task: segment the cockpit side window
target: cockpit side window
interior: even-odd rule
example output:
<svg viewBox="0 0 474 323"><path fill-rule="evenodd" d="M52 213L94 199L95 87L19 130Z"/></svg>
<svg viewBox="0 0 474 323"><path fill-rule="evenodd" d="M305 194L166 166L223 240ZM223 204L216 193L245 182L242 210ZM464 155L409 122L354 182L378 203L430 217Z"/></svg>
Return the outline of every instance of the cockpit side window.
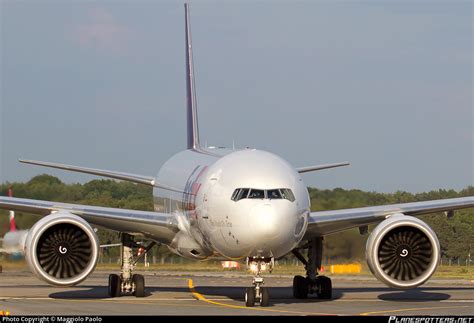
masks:
<svg viewBox="0 0 474 323"><path fill-rule="evenodd" d="M242 189L236 189L233 193L231 199L231 200L236 201L237 201L237 198L241 190Z"/></svg>
<svg viewBox="0 0 474 323"><path fill-rule="evenodd" d="M237 198L237 201L241 199L243 199L247 198L248 194L250 189L246 188L242 188L244 189L240 189L240 193Z"/></svg>
<svg viewBox="0 0 474 323"><path fill-rule="evenodd" d="M286 189L286 188L284 189L280 189L281 194L283 198L288 200L292 202L296 201L292 191L290 189Z"/></svg>
<svg viewBox="0 0 474 323"><path fill-rule="evenodd" d="M249 194L249 189L247 188L237 188L233 193L231 197L231 201L232 200L236 202L240 200L241 199L247 198L248 192Z"/></svg>

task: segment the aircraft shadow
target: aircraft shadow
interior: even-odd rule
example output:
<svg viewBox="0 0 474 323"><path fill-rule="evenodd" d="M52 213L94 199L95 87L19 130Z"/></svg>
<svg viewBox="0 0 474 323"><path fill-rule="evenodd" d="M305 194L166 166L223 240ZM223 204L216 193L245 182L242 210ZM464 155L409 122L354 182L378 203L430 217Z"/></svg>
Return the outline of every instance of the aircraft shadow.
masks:
<svg viewBox="0 0 474 323"><path fill-rule="evenodd" d="M333 288L333 296L331 300L320 299L315 295L311 295L306 299L295 299L293 296L292 287L268 287L271 302L270 306L278 304L313 303L321 303L334 301L346 297L351 298L350 294L361 293L376 293L372 297L383 301L404 302L425 302L446 300L451 298L449 292L460 290L474 292L474 287L428 287L402 291L395 289L380 287L338 288ZM196 286L194 290L209 299L217 300L222 299L225 303L225 298L241 302L244 300L245 287L223 286ZM81 286L80 289L50 293L49 297L57 299L98 299L109 298L106 286ZM192 292L186 287L169 287L147 286L145 299L153 295L163 292L169 292L189 294ZM369 298L372 296L364 296Z"/></svg>
<svg viewBox="0 0 474 323"><path fill-rule="evenodd" d="M378 287L373 288L369 287L363 288L334 288L332 298L330 299L319 299L315 294L309 295L307 299L294 299L293 294L292 287L268 287L271 303L278 304L313 303L319 303L335 301L345 296L351 298L350 294L361 293L376 293L372 298L377 298L383 301L410 302L420 302L439 301L446 300L451 298L450 292L458 290L474 291L474 288L468 287L430 287L401 291L397 289ZM209 298L213 296L224 296L237 301L243 301L244 297L245 288L241 287L227 287L205 286L198 286L195 290Z"/></svg>
<svg viewBox="0 0 474 323"><path fill-rule="evenodd" d="M49 297L56 299L98 299L111 298L108 294L108 286L80 286L80 289L76 290L72 290L50 293ZM162 292L191 293L188 287L160 287L146 286L145 291L145 298L152 296L154 294Z"/></svg>

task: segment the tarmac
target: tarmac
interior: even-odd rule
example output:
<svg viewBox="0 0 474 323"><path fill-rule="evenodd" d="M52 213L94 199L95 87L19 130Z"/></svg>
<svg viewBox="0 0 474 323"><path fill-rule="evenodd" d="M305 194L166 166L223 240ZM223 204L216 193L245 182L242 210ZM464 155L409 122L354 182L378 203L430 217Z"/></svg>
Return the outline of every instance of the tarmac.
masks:
<svg viewBox="0 0 474 323"><path fill-rule="evenodd" d="M269 287L270 307L245 307L244 300L245 287L251 286L251 276L240 273L227 272L219 273L185 272L144 272L146 285L146 297L140 298L129 296L110 299L107 295L108 272L97 271L81 284L67 288L50 286L26 271L17 272L5 271L0 274L0 311L8 311L12 315L252 315L384 315L413 315L474 316L474 280L448 280L432 279L421 287L410 290L401 290L391 289L370 276L332 276L333 288L333 298L329 300L321 300L313 296L305 300L294 299L292 295L292 276L265 275L265 286Z"/></svg>

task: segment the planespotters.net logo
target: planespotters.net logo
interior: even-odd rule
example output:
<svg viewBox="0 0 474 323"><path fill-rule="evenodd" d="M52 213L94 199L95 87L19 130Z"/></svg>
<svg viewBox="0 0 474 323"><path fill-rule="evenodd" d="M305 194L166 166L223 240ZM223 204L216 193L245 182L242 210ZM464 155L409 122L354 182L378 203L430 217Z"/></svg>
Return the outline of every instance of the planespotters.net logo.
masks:
<svg viewBox="0 0 474 323"><path fill-rule="evenodd" d="M404 317L390 316L387 323L474 323L474 317Z"/></svg>

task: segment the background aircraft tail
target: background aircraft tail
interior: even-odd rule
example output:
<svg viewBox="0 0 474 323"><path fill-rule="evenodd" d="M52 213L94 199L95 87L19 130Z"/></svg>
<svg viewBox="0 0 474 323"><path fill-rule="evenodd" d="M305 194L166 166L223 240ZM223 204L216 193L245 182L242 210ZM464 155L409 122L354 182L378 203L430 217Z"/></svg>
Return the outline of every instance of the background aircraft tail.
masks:
<svg viewBox="0 0 474 323"><path fill-rule="evenodd" d="M18 229L16 229L15 218L15 212L12 210L10 210L9 215L10 228L10 232L14 232ZM8 195L9 197L13 197L13 192L12 187L9 187L8 190Z"/></svg>
<svg viewBox="0 0 474 323"><path fill-rule="evenodd" d="M10 226L10 230L6 233L4 237L0 239L2 243L2 248L0 248L0 253L5 253L9 255L11 260L18 260L22 258L24 253L24 247L28 231L29 230L18 230L18 229L15 223L15 212L12 210L10 210L9 215ZM8 196L13 198L13 190L11 186L8 189Z"/></svg>

